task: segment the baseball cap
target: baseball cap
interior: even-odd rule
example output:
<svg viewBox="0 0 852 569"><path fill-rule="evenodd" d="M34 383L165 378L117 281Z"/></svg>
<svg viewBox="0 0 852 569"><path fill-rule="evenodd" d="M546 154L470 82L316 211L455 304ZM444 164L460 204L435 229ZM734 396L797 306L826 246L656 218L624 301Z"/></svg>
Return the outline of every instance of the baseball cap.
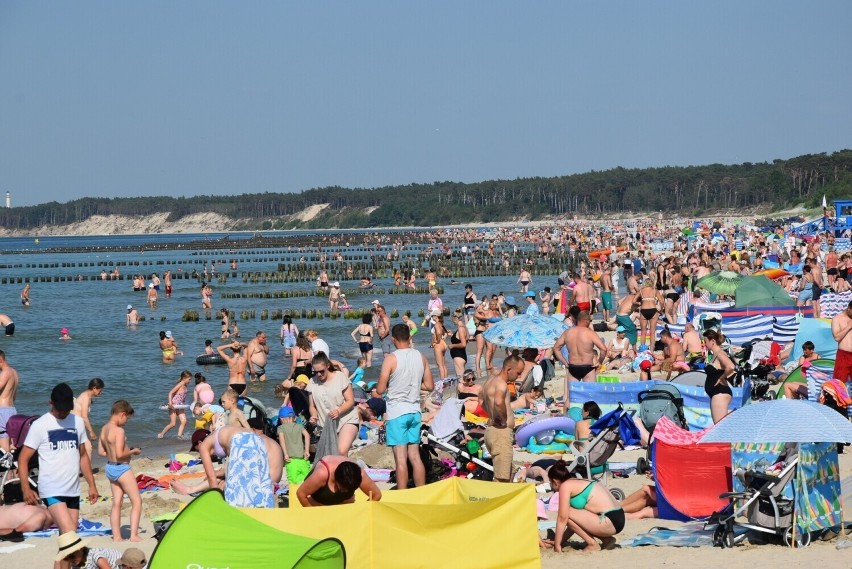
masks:
<svg viewBox="0 0 852 569"><path fill-rule="evenodd" d="M60 333L64 335L64 334L68 334L69 331L68 328L63 327L60 331Z"/></svg>
<svg viewBox="0 0 852 569"><path fill-rule="evenodd" d="M532 291L529 291L524 294L524 297L534 298L536 297L536 293Z"/></svg>
<svg viewBox="0 0 852 569"><path fill-rule="evenodd" d="M617 325L616 332L618 333L622 333L626 331L625 327L620 325L618 327Z"/></svg>
<svg viewBox="0 0 852 569"><path fill-rule="evenodd" d="M278 417L282 419L285 418L290 418L295 417L295 413L292 407L286 406L280 408L278 412Z"/></svg>
<svg viewBox="0 0 852 569"><path fill-rule="evenodd" d="M147 563L146 555L139 548L128 548L117 561L117 565L130 569L143 569Z"/></svg>
<svg viewBox="0 0 852 569"><path fill-rule="evenodd" d="M646 371L651 369L652 365L651 361L649 360L643 360L640 364L639 366L641 370L645 370Z"/></svg>
<svg viewBox="0 0 852 569"><path fill-rule="evenodd" d="M131 304L128 304L127 306L127 310L131 310L133 308Z"/></svg>
<svg viewBox="0 0 852 569"><path fill-rule="evenodd" d="M386 412L387 408L386 403L383 398L373 397L368 400L367 403L368 406L373 412L377 417L383 416Z"/></svg>
<svg viewBox="0 0 852 569"><path fill-rule="evenodd" d="M295 382L298 383L302 383L307 384L309 380L308 376L305 374L300 374L296 377Z"/></svg>
<svg viewBox="0 0 852 569"><path fill-rule="evenodd" d="M375 299L370 302L375 305L379 305L380 303L381 302L377 299Z"/></svg>
<svg viewBox="0 0 852 569"><path fill-rule="evenodd" d="M505 304L514 306L515 304L516 306L516 301L514 297L512 296L506 296L504 299Z"/></svg>
<svg viewBox="0 0 852 569"><path fill-rule="evenodd" d="M369 391L373 389L377 386L377 381L372 381L367 384L367 390Z"/></svg>
<svg viewBox="0 0 852 569"><path fill-rule="evenodd" d="M71 387L66 383L60 383L54 387L51 393L50 400L57 411L69 412L74 408L74 397Z"/></svg>
<svg viewBox="0 0 852 569"><path fill-rule="evenodd" d="M153 283L149 283L148 287L150 288L154 288L154 284Z"/></svg>

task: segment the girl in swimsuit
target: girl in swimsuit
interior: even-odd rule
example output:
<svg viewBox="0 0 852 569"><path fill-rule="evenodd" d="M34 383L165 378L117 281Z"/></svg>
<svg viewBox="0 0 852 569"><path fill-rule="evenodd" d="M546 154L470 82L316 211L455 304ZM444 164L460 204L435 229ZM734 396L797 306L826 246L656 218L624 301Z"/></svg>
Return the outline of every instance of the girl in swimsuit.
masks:
<svg viewBox="0 0 852 569"><path fill-rule="evenodd" d="M285 349L285 356L290 356L292 348L296 346L296 337L299 331L297 327L292 322L291 318L288 316L284 316L280 332L280 337L282 345Z"/></svg>
<svg viewBox="0 0 852 569"><path fill-rule="evenodd" d="M310 341L305 337L303 332L299 332L296 338L296 345L291 351L292 357L289 378L294 379L298 376L303 374L309 377L312 375L311 366L311 361L314 355Z"/></svg>
<svg viewBox="0 0 852 569"><path fill-rule="evenodd" d="M659 316L658 309L664 304L660 292L654 289L650 280L645 280L642 287L637 294L635 301L640 305L640 320L639 343L650 345L656 337L656 327Z"/></svg>
<svg viewBox="0 0 852 569"><path fill-rule="evenodd" d="M705 392L711 400L711 414L714 424L718 422L728 414L729 406L732 400L732 391L728 381L735 371L734 364L722 348L720 334L714 330L706 330L703 335L706 348L713 357L705 367L707 378L705 382Z"/></svg>
<svg viewBox="0 0 852 569"><path fill-rule="evenodd" d="M178 418L180 422L178 429L178 439L183 439L183 434L186 424L186 415L184 407L188 390L187 387L192 377L191 371L185 370L181 374L178 382L170 391L168 395L168 408L170 417L170 421L162 431L158 434L158 438L163 438L168 431L175 426Z"/></svg>
<svg viewBox="0 0 852 569"><path fill-rule="evenodd" d="M435 315L433 319L432 341L431 344L434 351L435 357L439 372L439 377L442 379L448 377L445 357L447 349L447 345L445 341L446 332L442 315Z"/></svg>
<svg viewBox="0 0 852 569"><path fill-rule="evenodd" d="M362 323L357 326L351 333L352 340L358 343L360 352L365 360L365 367L371 367L371 354L373 349L372 338L372 316L368 313L362 316ZM358 337L356 340L356 334Z"/></svg>
<svg viewBox="0 0 852 569"><path fill-rule="evenodd" d="M452 320L456 326L456 330L450 337L450 356L454 364L455 372L457 377L462 377L467 361L466 346L468 339L468 333L463 321L464 316L461 311L457 310L453 313Z"/></svg>
<svg viewBox="0 0 852 569"><path fill-rule="evenodd" d="M591 438L591 425L599 419L601 415L601 410L595 401L586 401L582 407L582 419L575 424L575 439L574 444L579 450L583 445L577 443L583 443Z"/></svg>
<svg viewBox="0 0 852 569"><path fill-rule="evenodd" d="M503 318L499 308L499 303L497 299L492 299L489 303L488 311L486 309L486 330ZM486 371L488 372L493 369L493 359L496 349L496 345L488 342L483 338L486 346L485 355Z"/></svg>
<svg viewBox="0 0 852 569"><path fill-rule="evenodd" d="M585 551L604 549L610 549L615 546L615 535L623 530L625 523L624 511L606 487L598 482L573 478L569 472L567 463L560 459L547 471L552 489L559 492L559 503L555 538L552 544L555 552L561 552L563 543L575 533L586 542Z"/></svg>
<svg viewBox="0 0 852 569"><path fill-rule="evenodd" d="M355 491L359 489L373 501L379 501L382 495L381 491L365 472L355 463L343 456L326 456L319 461L299 487L296 494L299 501L303 507L322 506L353 503Z"/></svg>
<svg viewBox="0 0 852 569"><path fill-rule="evenodd" d="M221 316L221 338L225 339L229 338L230 334L230 326L228 310L226 308L222 308L220 312Z"/></svg>

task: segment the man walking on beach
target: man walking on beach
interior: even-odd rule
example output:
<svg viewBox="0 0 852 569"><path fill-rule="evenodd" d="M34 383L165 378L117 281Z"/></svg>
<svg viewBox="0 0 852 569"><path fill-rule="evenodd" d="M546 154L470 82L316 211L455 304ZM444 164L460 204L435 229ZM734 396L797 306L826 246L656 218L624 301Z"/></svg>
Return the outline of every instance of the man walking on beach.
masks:
<svg viewBox="0 0 852 569"><path fill-rule="evenodd" d="M83 473L89 488L88 496L91 503L96 502L99 496L88 455L84 452L83 445L88 439L82 419L70 413L74 405L73 391L65 382L53 387L50 398L51 410L33 423L28 433L19 457L19 472L21 480L27 480L29 473L29 463L34 454L38 453L39 467L38 494L27 484L22 485L24 500L27 504L36 505L40 500L47 506L59 529L60 534L77 531L80 505L80 491L79 472Z"/></svg>
<svg viewBox="0 0 852 569"><path fill-rule="evenodd" d="M266 333L262 331L258 331L254 339L249 342L246 351L246 358L251 381L266 381L266 372L265 367L267 363L269 348L267 341Z"/></svg>
<svg viewBox="0 0 852 569"><path fill-rule="evenodd" d="M598 348L600 354L606 354L607 349L605 344L598 335L590 327L591 317L588 311L582 309L577 318L577 325L565 331L556 342L553 349L557 359L566 366L568 371L565 381L564 389L565 405L564 409L567 414L569 402L569 381L576 381L595 382L598 357L595 353L594 348ZM568 351L568 358L566 359L561 350L564 345Z"/></svg>
<svg viewBox="0 0 852 569"><path fill-rule="evenodd" d="M511 478L511 472L513 457L513 442L514 414L511 408L511 400L508 384L515 382L523 371L525 366L524 362L518 355L510 355L504 360L502 370L498 373L490 376L483 386L479 396L481 406L487 412L488 420L485 436L485 444L492 458L495 480L502 482L509 482Z"/></svg>
<svg viewBox="0 0 852 569"><path fill-rule="evenodd" d="M11 448L9 435L6 431L6 425L9 418L17 413L15 405L15 401L19 380L16 370L9 365L6 359L5 353L0 349L0 450L7 454Z"/></svg>
<svg viewBox="0 0 852 569"><path fill-rule="evenodd" d="M376 389L380 395L387 393L386 432L388 446L392 448L396 467L397 488L404 489L408 488L409 475L408 462L410 462L415 486L423 486L426 482L425 466L421 460L419 451L421 420L420 390L431 392L434 388L433 377L425 357L418 351L410 347L410 328L404 324L396 324L392 330L392 340L397 349L393 352L385 355Z"/></svg>

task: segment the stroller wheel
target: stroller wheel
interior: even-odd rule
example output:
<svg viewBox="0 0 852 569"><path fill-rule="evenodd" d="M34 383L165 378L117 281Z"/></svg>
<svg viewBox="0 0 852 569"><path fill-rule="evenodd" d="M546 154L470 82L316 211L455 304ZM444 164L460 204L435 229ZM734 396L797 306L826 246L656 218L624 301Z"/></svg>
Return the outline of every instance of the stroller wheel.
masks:
<svg viewBox="0 0 852 569"><path fill-rule="evenodd" d="M717 547L724 548L725 546L724 542L725 526L719 523L713 533L712 539L713 545Z"/></svg>
<svg viewBox="0 0 852 569"><path fill-rule="evenodd" d="M733 548L735 545L735 536L733 530L726 528L725 529L722 539L722 547L727 548Z"/></svg>
<svg viewBox="0 0 852 569"><path fill-rule="evenodd" d="M785 545L789 547L802 548L807 547L811 541L811 536L809 532L801 533L797 533L796 536L795 543L793 540L793 527L792 525L786 529L783 536L783 541Z"/></svg>
<svg viewBox="0 0 852 569"><path fill-rule="evenodd" d="M617 488L612 488L609 490L611 494L616 500L620 502L620 501L624 500L625 496L624 492L621 489Z"/></svg>
<svg viewBox="0 0 852 569"><path fill-rule="evenodd" d="M644 474L650 470L649 461L644 457L640 457L637 461L637 474Z"/></svg>

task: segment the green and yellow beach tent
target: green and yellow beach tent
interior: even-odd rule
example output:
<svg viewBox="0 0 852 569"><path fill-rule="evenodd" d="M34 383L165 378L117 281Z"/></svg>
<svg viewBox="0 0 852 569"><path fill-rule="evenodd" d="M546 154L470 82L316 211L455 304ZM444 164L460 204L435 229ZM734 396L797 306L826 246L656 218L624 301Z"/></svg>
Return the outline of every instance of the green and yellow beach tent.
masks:
<svg viewBox="0 0 852 569"><path fill-rule="evenodd" d="M308 569L343 569L346 565L346 555L343 544L335 538L315 539L287 533L251 518L239 509L226 504L221 490L208 490L190 503L180 512L166 532L153 553L149 565L149 569L169 569L194 567L242 569L279 568Z"/></svg>

